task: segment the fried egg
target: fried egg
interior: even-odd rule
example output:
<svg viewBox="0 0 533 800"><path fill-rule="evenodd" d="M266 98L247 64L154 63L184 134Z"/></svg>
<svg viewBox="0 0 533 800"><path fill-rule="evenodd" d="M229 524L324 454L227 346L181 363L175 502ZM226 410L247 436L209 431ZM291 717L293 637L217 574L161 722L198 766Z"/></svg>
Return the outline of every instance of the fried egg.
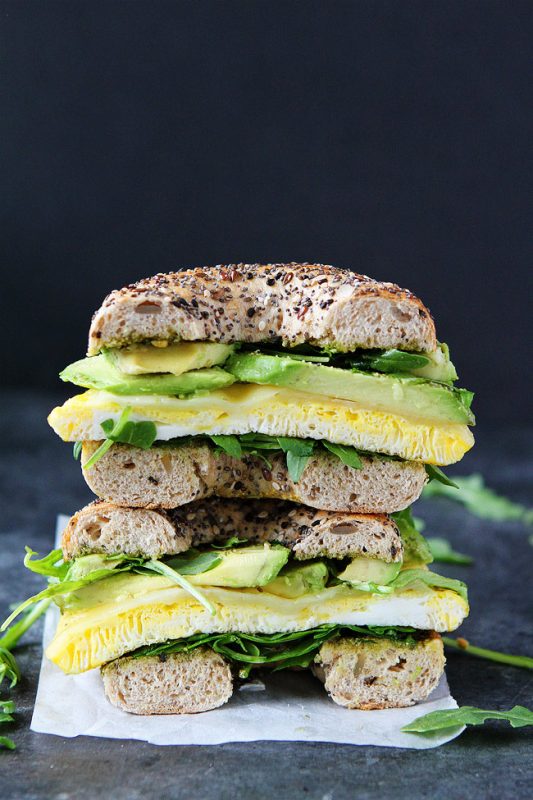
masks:
<svg viewBox="0 0 533 800"><path fill-rule="evenodd" d="M467 425L455 423L439 423L421 419L413 419L382 411L366 409L356 402L336 399L269 385L237 384L203 395L184 398L165 396L119 396L103 391L91 390L70 399L62 406L54 409L47 420L55 431L64 441L99 440L104 438L101 423L107 419L117 420L126 406L131 408L130 419L134 421L149 420L156 424L158 440L168 440L175 437L204 434L237 434L256 432L276 436L322 439L355 447L360 450L382 453L442 466L459 461L475 442Z"/></svg>
<svg viewBox="0 0 533 800"><path fill-rule="evenodd" d="M80 673L102 665L142 646L190 636L195 634L233 631L271 633L304 630L325 624L408 626L426 630L447 631L457 628L468 614L468 603L453 591L424 588L406 590L387 595L369 595L342 584L290 600L258 589L226 589L215 587L202 588L202 594L215 605L216 612L213 616L193 597L164 577L124 574L111 578L80 591L73 603L62 615L57 631L46 652L47 657L66 673Z"/></svg>

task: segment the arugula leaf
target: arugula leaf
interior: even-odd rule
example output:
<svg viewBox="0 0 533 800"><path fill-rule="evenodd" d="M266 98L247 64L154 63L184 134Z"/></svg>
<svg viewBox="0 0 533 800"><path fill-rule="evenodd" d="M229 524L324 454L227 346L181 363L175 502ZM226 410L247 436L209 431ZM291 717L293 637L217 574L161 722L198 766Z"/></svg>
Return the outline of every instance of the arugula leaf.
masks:
<svg viewBox="0 0 533 800"><path fill-rule="evenodd" d="M167 559L165 563L172 567L172 569L178 570L183 575L193 575L208 572L220 564L223 559L215 553L210 552L196 553L191 550L183 554Z"/></svg>
<svg viewBox="0 0 533 800"><path fill-rule="evenodd" d="M216 550L225 550L244 543L248 543L248 539L241 539L235 535L230 537L223 543L218 545L211 543L211 547Z"/></svg>
<svg viewBox="0 0 533 800"><path fill-rule="evenodd" d="M533 669L533 658L528 656L521 656L513 655L478 647L470 644L466 639L459 637L455 639L451 637L442 636L442 639L445 645L467 653L473 656L500 663L528 669Z"/></svg>
<svg viewBox="0 0 533 800"><path fill-rule="evenodd" d="M430 359L422 354L403 351L396 349L391 349L375 353L365 352L358 352L356 358L350 357L350 363L354 366L366 370L372 370L385 373L404 373L421 368L430 363Z"/></svg>
<svg viewBox="0 0 533 800"><path fill-rule="evenodd" d="M314 440L302 439L287 437L277 437L277 441L280 447L286 455L286 460L289 477L295 484L299 481L311 456L312 456L315 444Z"/></svg>
<svg viewBox="0 0 533 800"><path fill-rule="evenodd" d="M230 456L238 459L242 458L242 448L237 436L233 435L210 435L209 438L220 448Z"/></svg>
<svg viewBox="0 0 533 800"><path fill-rule="evenodd" d="M323 625L309 630L266 634L227 633L203 634L143 647L131 654L134 657L182 652L188 652L200 646L208 646L240 667L240 677L248 677L250 670L256 666L269 665L278 670L295 666L308 667L324 642L330 639L345 635L361 638L376 638L385 637L412 647L420 634L413 628L408 627L337 625Z"/></svg>
<svg viewBox="0 0 533 800"><path fill-rule="evenodd" d="M152 571L171 579L192 596L201 603L212 616L216 615L216 610L213 604L197 589L178 572L167 564L157 560L150 560L143 565L144 568Z"/></svg>
<svg viewBox="0 0 533 800"><path fill-rule="evenodd" d="M0 637L0 686L7 678L11 689L17 684L21 676L16 660L11 651L15 647L22 636L48 608L51 600L44 600L28 610L22 619L11 627L4 636ZM13 701L0 699L0 722L11 722L14 718L10 715L15 709ZM11 750L15 749L15 743L10 737L0 736L0 746Z"/></svg>
<svg viewBox="0 0 533 800"><path fill-rule="evenodd" d="M496 720L504 720L509 722L513 728L516 728L533 725L533 711L521 706L515 706L509 711L502 711L484 710L469 706L464 706L459 708L431 712L415 720L402 728L402 732L417 733L427 733L465 725L482 725L487 719Z"/></svg>
<svg viewBox="0 0 533 800"><path fill-rule="evenodd" d="M24 558L24 566L32 572L49 577L64 578L68 570L68 564L62 562L63 554L61 549L52 550L48 555L40 559L31 559L38 554L27 546L25 547L26 555Z"/></svg>
<svg viewBox="0 0 533 800"><path fill-rule="evenodd" d="M406 569L401 571L397 577L388 585L394 589L404 589L415 583L420 582L431 588L440 588L449 589L457 593L468 603L468 599L467 588L465 583L461 581L443 576L437 574L425 569Z"/></svg>
<svg viewBox="0 0 533 800"><path fill-rule="evenodd" d="M520 520L529 525L533 525L533 509L512 501L505 497L497 494L486 486L481 475L476 473L468 476L454 478L459 490L452 491L449 487L433 482L427 485L423 491L423 498L443 497L464 505L471 513L480 518L496 521Z"/></svg>
<svg viewBox="0 0 533 800"><path fill-rule="evenodd" d="M112 420L105 420L101 425L101 426L107 434L106 440L101 444L84 465L82 469L87 470L100 460L111 447L115 440L111 436L117 436L124 428L131 413L131 406L126 406L122 412L118 421L114 425ZM112 424L111 429L108 423Z"/></svg>
<svg viewBox="0 0 533 800"><path fill-rule="evenodd" d="M286 460L289 478L295 483L298 483L306 467L310 457L308 456L297 456L291 451L286 452Z"/></svg>
<svg viewBox="0 0 533 800"><path fill-rule="evenodd" d="M402 511L393 513L390 515L397 525L399 529L404 549L404 563L410 562L427 564L433 562L433 557L426 540L418 531L410 509L408 508Z"/></svg>
<svg viewBox="0 0 533 800"><path fill-rule="evenodd" d="M465 554L454 551L449 541L443 538L433 537L426 539L428 545L434 560L439 562L462 565L469 565L473 563L473 558Z"/></svg>
<svg viewBox="0 0 533 800"><path fill-rule="evenodd" d="M458 485L452 480L446 476L444 472L438 467L434 465L425 464L425 469L427 474L429 478L429 482L433 481L437 481L444 485L458 489Z"/></svg>
<svg viewBox="0 0 533 800"><path fill-rule="evenodd" d="M358 452L354 447L336 444L330 442L322 439L322 445L329 451L338 457L341 461L344 464L355 469L359 469L362 468L362 462Z"/></svg>
<svg viewBox="0 0 533 800"><path fill-rule="evenodd" d="M101 459L114 443L118 442L132 445L141 449L149 449L153 444L157 435L157 429L155 423L151 421L145 421L133 422L128 419L131 413L131 406L126 406L117 422L110 419L105 420L100 424L106 436L105 440L83 466L84 471L90 469Z"/></svg>
<svg viewBox="0 0 533 800"><path fill-rule="evenodd" d="M108 438L115 442L119 442L132 445L141 449L149 449L155 440L157 433L157 429L155 423L151 421L141 421L137 422L127 421L119 431L114 430L113 420L109 419L102 422L101 425Z"/></svg>

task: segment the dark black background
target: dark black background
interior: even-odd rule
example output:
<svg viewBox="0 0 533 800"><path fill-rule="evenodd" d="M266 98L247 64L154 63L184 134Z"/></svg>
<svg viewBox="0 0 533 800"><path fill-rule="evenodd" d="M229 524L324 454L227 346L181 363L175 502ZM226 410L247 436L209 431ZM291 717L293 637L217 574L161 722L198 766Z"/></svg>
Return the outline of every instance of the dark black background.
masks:
<svg viewBox="0 0 533 800"><path fill-rule="evenodd" d="M464 384L478 392L477 415L487 422L525 418L527 410L528 282L531 272L530 144L532 136L531 43L533 39L532 2L426 2L316 2L202 1L99 2L3 1L1 5L2 113L2 319L5 339L3 375L9 384L53 389L59 368L83 354L90 315L109 290L149 274L178 267L231 261L312 260L344 266L412 288L429 305L437 320L439 337L449 343Z"/></svg>

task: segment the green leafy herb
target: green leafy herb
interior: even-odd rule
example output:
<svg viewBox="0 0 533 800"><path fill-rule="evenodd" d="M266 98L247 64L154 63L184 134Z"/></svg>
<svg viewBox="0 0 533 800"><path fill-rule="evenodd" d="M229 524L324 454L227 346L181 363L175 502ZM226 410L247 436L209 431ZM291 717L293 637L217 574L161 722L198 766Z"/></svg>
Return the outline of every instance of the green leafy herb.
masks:
<svg viewBox="0 0 533 800"><path fill-rule="evenodd" d="M414 645L419 634L411 627L360 626L324 625L309 630L284 633L262 634L229 633L199 634L183 639L173 640L160 644L145 646L133 653L134 657L182 652L188 652L200 646L208 646L234 663L240 666L240 677L247 677L251 669L257 666L268 665L278 670L296 666L307 667L311 664L317 652L325 641L344 635L375 638L385 637L410 645Z"/></svg>
<svg viewBox="0 0 533 800"><path fill-rule="evenodd" d="M426 540L417 529L410 507L402 511L396 512L390 515L396 523L399 529L404 549L404 563L417 563L428 564L433 561L433 557Z"/></svg>
<svg viewBox="0 0 533 800"><path fill-rule="evenodd" d="M170 579L176 583L202 604L211 615L215 615L216 611L215 607L207 598L178 572L169 565L157 560L150 560L143 565L144 568L162 575Z"/></svg>
<svg viewBox="0 0 533 800"><path fill-rule="evenodd" d="M322 445L329 451L339 458L343 464L356 469L362 468L362 462L358 451L353 447L331 443L325 440L322 440Z"/></svg>
<svg viewBox="0 0 533 800"><path fill-rule="evenodd" d="M140 421L138 422L128 421L120 428L117 431L112 419L102 421L101 426L106 434L107 438L115 442L119 442L132 445L141 449L149 449L155 440L157 433L157 429L155 423L151 421Z"/></svg>
<svg viewBox="0 0 533 800"><path fill-rule="evenodd" d="M299 481L311 456L312 456L315 444L314 440L303 439L288 437L277 437L277 441L280 447L286 455L286 460L289 477L295 484Z"/></svg>
<svg viewBox="0 0 533 800"><path fill-rule="evenodd" d="M468 599L467 588L464 582L434 573L426 569L406 569L401 571L397 577L388 585L395 590L399 590L404 589L416 583L422 583L431 588L442 588L451 590L457 593L468 603Z"/></svg>
<svg viewBox="0 0 533 800"><path fill-rule="evenodd" d="M395 349L380 351L382 352L362 351L358 352L356 356L350 355L349 359L352 366L359 369L389 373L407 373L425 366L430 363L430 359L422 354L408 352Z"/></svg>
<svg viewBox="0 0 533 800"><path fill-rule="evenodd" d="M458 489L458 485L452 480L446 476L444 472L438 467L430 464L426 464L425 469L430 481L436 481L446 486L452 487Z"/></svg>
<svg viewBox="0 0 533 800"><path fill-rule="evenodd" d="M68 571L68 564L63 562L63 554L61 549L54 549L47 555L40 559L33 559L33 556L39 555L27 546L25 548L26 554L24 558L24 566L32 572L46 576L61 579L65 577Z"/></svg>
<svg viewBox="0 0 533 800"><path fill-rule="evenodd" d="M213 441L218 448L220 448L230 456L238 459L242 458L242 448L237 436L233 435L211 435L209 438Z"/></svg>
<svg viewBox="0 0 533 800"><path fill-rule="evenodd" d="M520 656L508 654L479 647L472 645L465 639L460 637L456 639L449 637L443 636L442 639L445 645L467 653L473 656L492 661L518 667L529 669L533 669L533 658L528 656Z"/></svg>
<svg viewBox="0 0 533 800"><path fill-rule="evenodd" d="M501 711L485 710L468 706L458 708L431 712L415 720L402 728L402 731L412 733L431 733L435 731L448 729L466 725L482 725L487 719L496 720L504 720L509 722L513 728L516 728L533 725L533 711L521 706L515 706L509 711Z"/></svg>
<svg viewBox="0 0 533 800"><path fill-rule="evenodd" d="M114 443L115 437L119 435L125 426L131 413L131 407L128 406L124 408L118 421L114 425L112 420L106 420L101 425L106 433L104 426L107 425L107 438L97 449L83 466L84 471L90 469L104 456ZM106 424L111 423L112 427Z"/></svg>
<svg viewBox="0 0 533 800"><path fill-rule="evenodd" d="M118 554L114 556L94 555L82 556L70 562L62 562L62 550L54 550L42 559L33 559L36 553L27 547L24 562L26 567L32 571L47 577L50 581L48 587L25 601L15 608L0 628L0 632L5 630L24 610L36 602L53 600L57 603L60 598L66 597L90 584L123 572L156 572L171 578L202 603L212 613L213 607L196 588L178 574L189 575L202 573L211 570L220 563L221 558L217 553L209 552L202 553L192 549L178 556L168 559L165 563L140 557L124 556Z"/></svg>
<svg viewBox="0 0 533 800"><path fill-rule="evenodd" d="M105 420L100 424L107 438L97 449L83 466L84 471L90 469L101 459L114 443L118 442L128 444L143 449L149 449L153 444L157 435L157 429L155 423L151 421L142 421L138 422L128 421L131 413L131 407L127 406L122 412L117 423L110 419Z"/></svg>
<svg viewBox="0 0 533 800"><path fill-rule="evenodd" d="M223 543L218 545L213 543L210 545L213 549L218 550L223 550L230 549L241 544L249 542L247 539L241 539L237 536L231 536Z"/></svg>
<svg viewBox="0 0 533 800"><path fill-rule="evenodd" d="M50 600L43 600L27 610L23 618L13 625L9 629L0 639L0 687L4 680L8 681L11 689L20 681L20 671L15 658L11 652L18 643L20 639L46 610L50 604ZM12 714L15 708L13 701L0 699L0 723L13 721ZM4 736L0 736L0 746L11 750L15 749L15 744L11 738Z"/></svg>
<svg viewBox="0 0 533 800"><path fill-rule="evenodd" d="M469 565L473 563L473 558L465 554L454 551L450 543L444 538L432 537L426 539L428 545L434 560L439 562L462 565Z"/></svg>
<svg viewBox="0 0 533 800"><path fill-rule="evenodd" d="M480 474L476 473L469 476L454 478L459 491L453 490L449 487L435 482L428 484L424 489L423 496L427 498L436 497L444 497L464 505L471 513L483 519L498 521L520 520L529 525L533 525L533 508L528 508L521 504L514 502L503 496L499 495L485 485L483 478Z"/></svg>
<svg viewBox="0 0 533 800"><path fill-rule="evenodd" d="M0 698L0 724L13 722L15 718L11 715L15 710L14 702ZM7 749L13 750L17 747L11 738L4 736L0 736L0 747L3 747Z"/></svg>
<svg viewBox="0 0 533 800"><path fill-rule="evenodd" d="M73 448L73 457L75 460L79 460L82 448L82 441L78 441L74 443Z"/></svg>
<svg viewBox="0 0 533 800"><path fill-rule="evenodd" d="M199 552L192 549L183 554L176 556L167 559L165 563L172 567L172 569L179 571L183 575L189 575L202 574L211 570L220 564L222 560L221 556L216 553L210 552Z"/></svg>

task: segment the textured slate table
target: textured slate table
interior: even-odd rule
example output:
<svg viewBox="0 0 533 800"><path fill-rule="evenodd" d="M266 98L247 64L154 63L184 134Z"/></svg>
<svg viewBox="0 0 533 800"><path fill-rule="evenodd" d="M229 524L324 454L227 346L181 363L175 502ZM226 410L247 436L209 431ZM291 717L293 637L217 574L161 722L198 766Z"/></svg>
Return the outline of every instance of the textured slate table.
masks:
<svg viewBox="0 0 533 800"><path fill-rule="evenodd" d="M66 739L32 733L29 728L41 654L40 626L31 631L17 653L25 678L15 694L18 721L11 728L19 749L13 753L0 751L0 795L3 800L112 798L116 800L146 798L220 798L340 800L358 798L523 798L532 796L532 729L513 730L501 723L467 731L460 738L436 750L414 751L318 744L267 743L231 744L214 747L157 747L139 742L90 738ZM22 556L25 543L44 554L51 548L56 512L71 513L92 498L68 447L59 441L45 423L46 412L61 398L9 393L2 397L0 419L2 517L0 535L0 616L4 618L9 604L41 588L40 580L23 569ZM503 651L533 654L531 615L531 569L533 550L527 539L531 533L518 523L499 524L480 521L446 500L418 504L416 513L426 519L428 532L449 538L458 550L474 555L474 567L439 566L443 572L469 581L472 615L460 632L477 643ZM490 485L517 500L527 503L533 468L533 430L513 429L490 431L477 429L478 446L456 470L459 475L481 470ZM515 704L533 705L531 672L481 661L455 652L448 655L448 678L458 703L491 708L508 708Z"/></svg>

